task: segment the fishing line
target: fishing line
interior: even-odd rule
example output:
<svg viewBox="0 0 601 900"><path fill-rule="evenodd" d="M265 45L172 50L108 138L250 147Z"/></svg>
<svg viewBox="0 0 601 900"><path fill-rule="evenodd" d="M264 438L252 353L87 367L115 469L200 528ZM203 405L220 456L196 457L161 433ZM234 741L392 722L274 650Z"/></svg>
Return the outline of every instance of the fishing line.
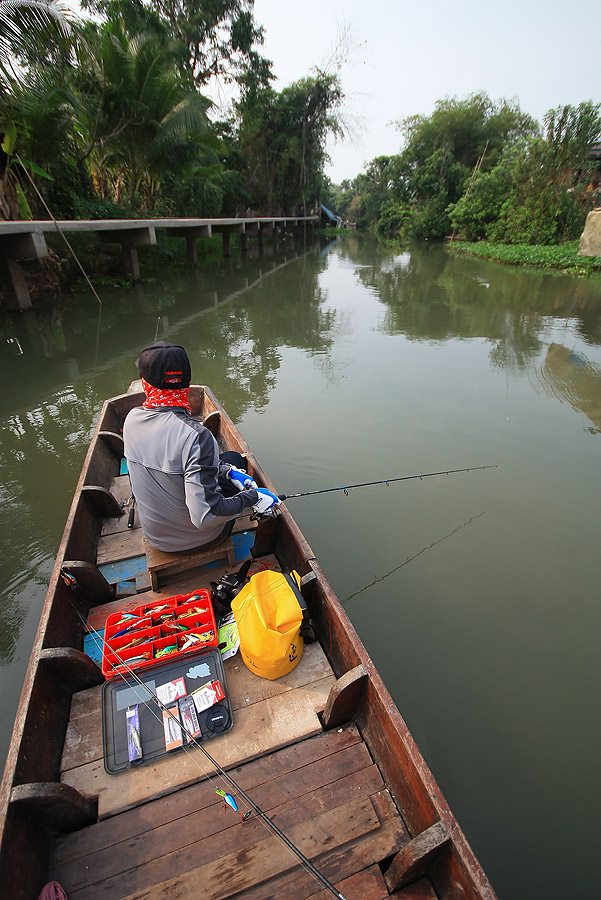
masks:
<svg viewBox="0 0 601 900"><path fill-rule="evenodd" d="M102 301L97 293L72 246L51 211L20 157L16 152L15 156L21 165L33 188L44 207L69 250L87 282L90 289L101 306L102 306Z"/></svg>
<svg viewBox="0 0 601 900"><path fill-rule="evenodd" d="M283 501L294 498L337 491L342 491L346 494L348 490L361 487L388 484L395 482L432 477L440 475L448 475L460 472L467 472L492 468L496 468L498 465L486 465L434 472L384 479L377 481L358 483L349 485L289 494L279 494L277 498Z"/></svg>
<svg viewBox="0 0 601 900"><path fill-rule="evenodd" d="M155 701L162 713L166 712L185 733L188 741L183 747L184 752L189 754L191 745L200 750L221 778L241 797L256 814L263 825L283 842L309 874L334 896L340 900L347 900L334 886L293 843L235 780L220 765L206 749L189 731L185 726L158 697L118 653L113 651L128 675ZM95 628L89 624L75 604L70 603L87 631L103 644L103 638ZM76 579L71 575L61 569L60 574L65 584L72 589L81 589ZM202 768L198 759L191 754L190 758L197 769L210 783L214 784L213 778L206 770ZM150 707L146 707L157 721L162 724L162 718ZM127 684L126 673L116 672L118 676Z"/></svg>
<svg viewBox="0 0 601 900"><path fill-rule="evenodd" d="M450 532L439 539L424 547L397 566L388 572L381 576L376 576L373 581L346 597L341 603L344 604L376 584L383 581L392 575L427 551L434 548L437 544L441 543L483 515L484 511L458 526Z"/></svg>

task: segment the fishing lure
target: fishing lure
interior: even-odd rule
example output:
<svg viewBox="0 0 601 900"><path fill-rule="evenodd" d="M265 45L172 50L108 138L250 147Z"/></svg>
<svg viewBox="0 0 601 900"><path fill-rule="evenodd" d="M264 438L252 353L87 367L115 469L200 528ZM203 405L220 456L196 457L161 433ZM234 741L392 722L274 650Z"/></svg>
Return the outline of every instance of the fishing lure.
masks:
<svg viewBox="0 0 601 900"><path fill-rule="evenodd" d="M129 667L138 663L144 661L151 659L150 651L134 657L123 660L119 660L113 663L111 668L116 669L125 667Z"/></svg>
<svg viewBox="0 0 601 900"><path fill-rule="evenodd" d="M188 631L190 627L176 622L165 622L164 625L165 629L169 630L180 631Z"/></svg>
<svg viewBox="0 0 601 900"><path fill-rule="evenodd" d="M132 621L133 620L137 620L139 617L133 614L123 613L121 619L114 623L116 627L118 627Z"/></svg>
<svg viewBox="0 0 601 900"><path fill-rule="evenodd" d="M130 649L137 645L146 642L146 636L140 636L142 637L135 638L127 644L119 648L119 652Z"/></svg>
<svg viewBox="0 0 601 900"><path fill-rule="evenodd" d="M204 644L210 642L214 636L213 631L210 631L199 634L195 633L188 634L184 643L180 649L185 650L197 643Z"/></svg>
<svg viewBox="0 0 601 900"><path fill-rule="evenodd" d="M158 606L153 607L149 607L145 609L143 615L148 615L152 614L153 615L162 610L170 608L169 604L163 604Z"/></svg>
<svg viewBox="0 0 601 900"><path fill-rule="evenodd" d="M111 640L139 630L147 628L152 623L148 617L143 618L139 618L135 616L131 617L134 621L111 636ZM115 624L118 625L123 624L123 620Z"/></svg>
<svg viewBox="0 0 601 900"><path fill-rule="evenodd" d="M187 650L191 646L195 644L200 642L200 638L197 635L191 634L186 637L186 639L182 645L181 649L182 651Z"/></svg>
<svg viewBox="0 0 601 900"><path fill-rule="evenodd" d="M198 607L193 607L185 610L176 616L177 619L187 617L197 613L205 613L208 611L208 607L196 606Z"/></svg>
<svg viewBox="0 0 601 900"><path fill-rule="evenodd" d="M161 658L166 655L170 654L178 650L177 644L173 646L168 646L164 648L159 649L155 651L155 658L157 659Z"/></svg>
<svg viewBox="0 0 601 900"><path fill-rule="evenodd" d="M251 810L249 810L244 814L241 813L234 798L231 794L224 791L218 788L215 793L222 797L224 804L224 810L226 805L226 804L235 811L239 815L242 822L243 822L251 815Z"/></svg>

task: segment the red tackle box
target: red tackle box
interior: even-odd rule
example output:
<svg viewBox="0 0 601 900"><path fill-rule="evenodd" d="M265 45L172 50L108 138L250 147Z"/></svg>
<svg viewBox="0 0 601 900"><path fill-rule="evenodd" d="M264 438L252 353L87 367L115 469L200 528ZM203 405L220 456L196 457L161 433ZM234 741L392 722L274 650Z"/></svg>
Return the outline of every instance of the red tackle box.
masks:
<svg viewBox="0 0 601 900"><path fill-rule="evenodd" d="M125 613L114 613L107 618L105 626L102 660L102 673L108 679L136 670L144 669L180 658L190 653L196 653L200 650L216 648L219 644L216 622L209 590L201 589L189 593L175 596L145 604Z"/></svg>

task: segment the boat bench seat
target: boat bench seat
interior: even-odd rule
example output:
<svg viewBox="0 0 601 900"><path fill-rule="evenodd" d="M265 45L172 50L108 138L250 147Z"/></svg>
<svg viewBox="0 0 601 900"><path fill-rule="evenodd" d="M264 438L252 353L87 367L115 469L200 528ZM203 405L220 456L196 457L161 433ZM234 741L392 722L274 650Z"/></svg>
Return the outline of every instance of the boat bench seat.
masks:
<svg viewBox="0 0 601 900"><path fill-rule="evenodd" d="M146 556L152 589L156 591L175 576L184 571L202 568L212 568L226 564L232 566L240 563L250 555L250 548L254 540L254 534L257 524L248 514L235 519L232 533L221 543L208 549L175 553L169 553L156 549L144 537L143 545Z"/></svg>

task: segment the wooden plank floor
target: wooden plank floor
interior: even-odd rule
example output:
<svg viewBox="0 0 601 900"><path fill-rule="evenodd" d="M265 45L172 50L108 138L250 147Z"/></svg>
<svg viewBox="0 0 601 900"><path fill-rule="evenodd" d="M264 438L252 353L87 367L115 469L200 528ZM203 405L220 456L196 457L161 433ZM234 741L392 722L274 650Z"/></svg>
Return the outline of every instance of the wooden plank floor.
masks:
<svg viewBox="0 0 601 900"><path fill-rule="evenodd" d="M224 807L215 792L216 786L230 789L215 776L121 813L56 841L50 875L61 883L71 900L150 900L161 897L212 900L243 894L245 898L300 898L318 895L322 886L300 866L295 856L255 813L244 824L232 810ZM351 725L304 740L231 771L235 780L332 882L353 879L356 890L347 897L375 898L388 896L376 864L404 846L410 837L355 726Z"/></svg>
<svg viewBox="0 0 601 900"><path fill-rule="evenodd" d="M335 678L319 644L315 643L306 647L301 660L292 672L276 681L267 681L256 676L245 667L239 654L225 662L226 678L234 714L234 725L231 731L208 742L207 749L226 768L291 743L319 733L322 728L317 713L323 710ZM104 767L101 722L101 687L97 686L74 695L61 766L61 781L71 785L85 795L98 797L100 818L110 816L130 806L147 801L158 794L173 791L215 771L198 749L172 754L147 765L116 775L107 773Z"/></svg>

